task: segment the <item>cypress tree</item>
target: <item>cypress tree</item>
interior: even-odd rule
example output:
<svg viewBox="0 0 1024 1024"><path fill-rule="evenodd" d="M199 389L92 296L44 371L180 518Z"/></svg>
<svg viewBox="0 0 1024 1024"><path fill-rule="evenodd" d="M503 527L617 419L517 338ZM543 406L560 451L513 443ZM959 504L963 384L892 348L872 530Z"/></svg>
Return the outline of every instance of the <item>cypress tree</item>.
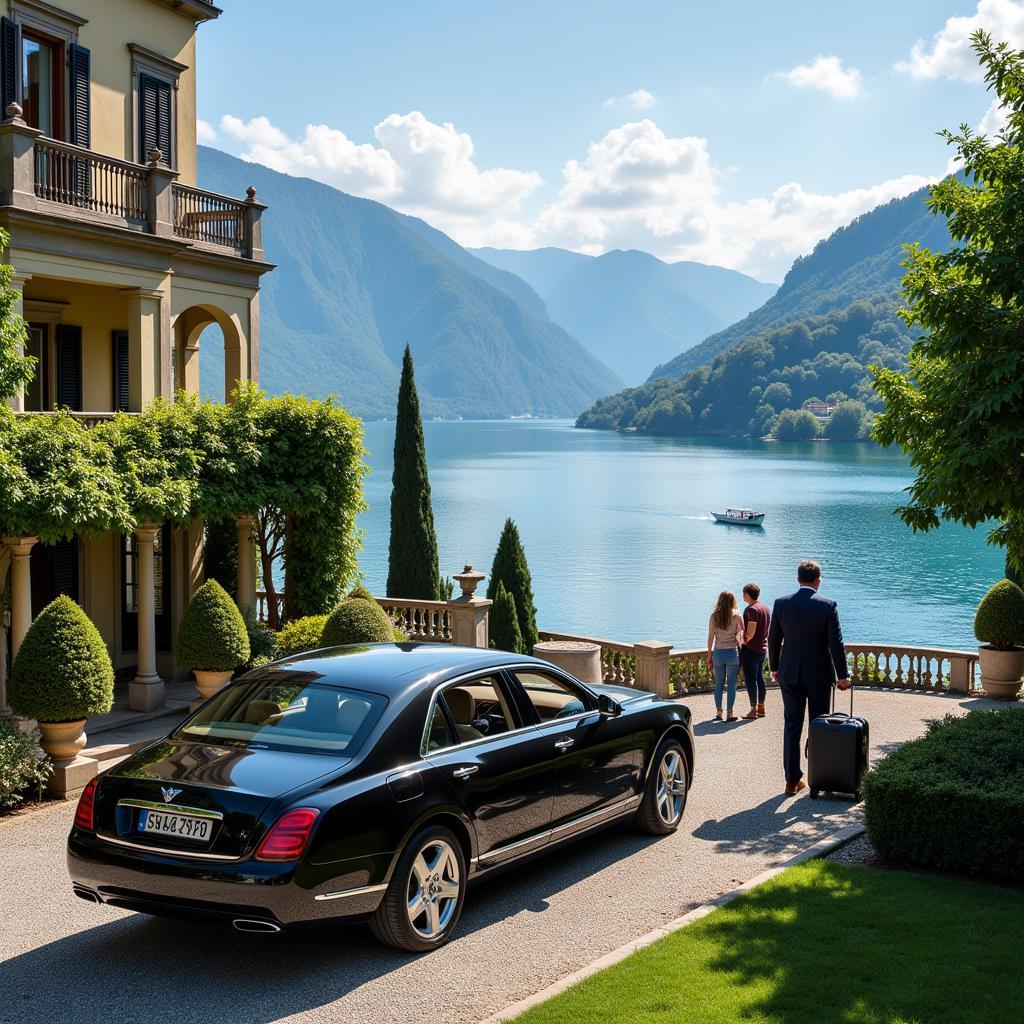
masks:
<svg viewBox="0 0 1024 1024"><path fill-rule="evenodd" d="M397 405L389 554L389 567L386 592L388 596L436 601L440 594L440 579L436 538L434 526L422 423L410 349L407 344L404 352L402 373Z"/></svg>
<svg viewBox="0 0 1024 1024"><path fill-rule="evenodd" d="M509 517L504 525L492 566L486 597L496 601L499 585L503 584L514 600L524 652L530 652L539 640L530 572L516 524Z"/></svg>
<svg viewBox="0 0 1024 1024"><path fill-rule="evenodd" d="M515 600L502 583L499 582L490 614L490 643L495 649L516 653L527 653L519 625Z"/></svg>

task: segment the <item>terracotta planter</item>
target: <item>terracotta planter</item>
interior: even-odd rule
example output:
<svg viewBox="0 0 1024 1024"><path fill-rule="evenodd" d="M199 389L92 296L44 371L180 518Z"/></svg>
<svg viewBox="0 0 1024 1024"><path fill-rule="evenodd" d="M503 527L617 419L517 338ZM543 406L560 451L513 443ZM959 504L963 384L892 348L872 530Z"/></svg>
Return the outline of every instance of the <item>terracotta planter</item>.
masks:
<svg viewBox="0 0 1024 1024"><path fill-rule="evenodd" d="M232 671L219 671L194 669L193 671L196 681L196 688L201 697L205 700L213 696L229 682L232 676Z"/></svg>
<svg viewBox="0 0 1024 1024"><path fill-rule="evenodd" d="M1011 700L1016 699L1021 687L1024 674L1024 649L998 650L982 645L979 649L979 658L982 676L982 687L987 696Z"/></svg>
<svg viewBox="0 0 1024 1024"><path fill-rule="evenodd" d="M63 760L74 759L86 745L87 739L84 729L86 718L69 722L56 723L38 722L41 737L40 744L44 751L55 760Z"/></svg>

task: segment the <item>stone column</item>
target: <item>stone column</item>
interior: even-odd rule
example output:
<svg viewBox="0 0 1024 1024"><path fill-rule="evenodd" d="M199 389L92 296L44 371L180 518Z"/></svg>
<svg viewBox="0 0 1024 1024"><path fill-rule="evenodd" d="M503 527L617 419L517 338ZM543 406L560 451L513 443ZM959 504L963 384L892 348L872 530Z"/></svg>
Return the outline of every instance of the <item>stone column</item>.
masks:
<svg viewBox="0 0 1024 1024"><path fill-rule="evenodd" d="M657 641L645 641L634 644L634 651L636 662L635 683L638 688L651 691L663 698L669 698L669 657L673 645Z"/></svg>
<svg viewBox="0 0 1024 1024"><path fill-rule="evenodd" d="M7 677L7 627L6 614L0 617L0 721L9 717L12 712L7 703L6 693ZM0 544L0 594L6 590L7 575L11 560L11 552L5 544Z"/></svg>
<svg viewBox="0 0 1024 1024"><path fill-rule="evenodd" d="M484 578L484 574L473 570L472 565L466 565L461 573L453 575L453 579L459 583L462 591L459 597L447 602L451 618L452 643L461 646L483 648L489 648L489 611L492 601L474 596L476 588Z"/></svg>
<svg viewBox="0 0 1024 1024"><path fill-rule="evenodd" d="M37 540L35 536L5 537L4 542L9 549L11 560L11 655L13 661L32 622L32 608L30 558L31 550Z"/></svg>
<svg viewBox="0 0 1024 1024"><path fill-rule="evenodd" d="M149 230L152 234L165 237L174 236L173 185L179 174L162 163L162 155L160 149L153 149L147 155L148 189L149 209L148 214Z"/></svg>
<svg viewBox="0 0 1024 1024"><path fill-rule="evenodd" d="M16 103L10 103L4 112L5 118L0 125L0 205L30 210L37 210L38 202L35 192L35 142L44 132L27 125L22 116L24 110Z"/></svg>
<svg viewBox="0 0 1024 1024"><path fill-rule="evenodd" d="M161 390L163 375L162 352L164 348L164 319L162 311L163 291L156 289L133 288L124 290L128 300L129 352L129 409L136 413L150 406Z"/></svg>
<svg viewBox="0 0 1024 1024"><path fill-rule="evenodd" d="M255 552L252 536L254 517L248 513L235 517L237 532L237 586L236 601L242 613L256 615Z"/></svg>
<svg viewBox="0 0 1024 1024"><path fill-rule="evenodd" d="M137 574L138 660L137 675L129 684L129 709L136 711L149 711L164 706L164 683L157 671L156 656L154 558L154 545L160 526L145 523L136 528L135 534L137 545Z"/></svg>
<svg viewBox="0 0 1024 1024"><path fill-rule="evenodd" d="M246 227L245 254L250 260L263 261L265 257L263 245L261 217L267 206L256 199L256 189L250 185L246 191Z"/></svg>

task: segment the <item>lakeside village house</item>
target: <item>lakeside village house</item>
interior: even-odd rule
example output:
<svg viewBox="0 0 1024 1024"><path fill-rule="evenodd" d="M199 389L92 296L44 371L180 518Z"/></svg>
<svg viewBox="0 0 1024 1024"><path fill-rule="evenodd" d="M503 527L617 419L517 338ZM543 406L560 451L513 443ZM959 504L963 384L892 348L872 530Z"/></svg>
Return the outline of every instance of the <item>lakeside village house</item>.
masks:
<svg viewBox="0 0 1024 1024"><path fill-rule="evenodd" d="M139 412L157 397L199 390L199 344L216 338L201 332L212 323L220 326L225 350L225 397L239 380L258 381L260 276L272 267L263 260L260 219L263 208L250 188L248 198L233 199L196 189L196 30L221 12L204 0L0 0L0 110L0 223L13 238L5 260L13 264L28 331L28 350L39 362L35 379L14 405L24 415L45 415L56 406L67 407L90 424L120 411ZM118 673L129 678L130 707L146 711L164 703L164 678L173 675L172 643L182 611L201 579L202 526L197 522L185 530L157 524L141 526L128 536L113 534L46 545L31 537L4 537L0 560L10 565L11 603L0 637L0 715L5 711L3 679L33 617L60 592L77 600L100 629ZM240 558L239 601L255 606L253 558ZM239 525L240 544L248 544L248 521Z"/></svg>

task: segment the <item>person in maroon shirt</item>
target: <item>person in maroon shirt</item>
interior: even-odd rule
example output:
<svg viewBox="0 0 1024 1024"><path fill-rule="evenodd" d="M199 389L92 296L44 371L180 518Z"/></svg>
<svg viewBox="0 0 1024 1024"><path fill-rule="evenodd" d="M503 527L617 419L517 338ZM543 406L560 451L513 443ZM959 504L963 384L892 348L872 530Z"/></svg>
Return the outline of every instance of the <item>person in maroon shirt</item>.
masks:
<svg viewBox="0 0 1024 1024"><path fill-rule="evenodd" d="M750 711L741 717L748 720L765 717L766 684L763 671L767 648L767 640L770 626L771 614L767 606L759 601L760 587L755 583L747 583L743 588L743 599L746 605L743 615L744 629L744 638L740 653L740 662L750 703Z"/></svg>

